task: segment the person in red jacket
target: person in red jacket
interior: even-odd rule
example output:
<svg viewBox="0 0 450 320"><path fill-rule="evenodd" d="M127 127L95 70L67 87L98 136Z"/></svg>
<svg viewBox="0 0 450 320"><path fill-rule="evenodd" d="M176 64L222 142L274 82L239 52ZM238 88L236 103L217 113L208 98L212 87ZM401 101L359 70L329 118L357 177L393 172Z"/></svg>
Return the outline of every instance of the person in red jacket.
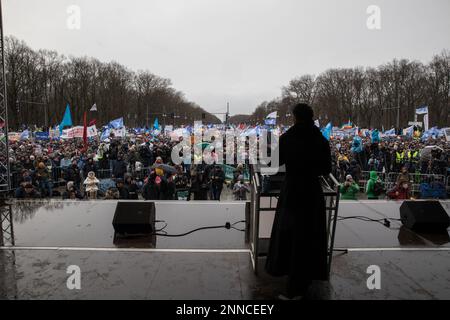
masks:
<svg viewBox="0 0 450 320"><path fill-rule="evenodd" d="M408 183L404 181L398 184L397 184L395 188L388 192L388 196L390 199L397 200L403 200L410 199L410 192L409 183Z"/></svg>

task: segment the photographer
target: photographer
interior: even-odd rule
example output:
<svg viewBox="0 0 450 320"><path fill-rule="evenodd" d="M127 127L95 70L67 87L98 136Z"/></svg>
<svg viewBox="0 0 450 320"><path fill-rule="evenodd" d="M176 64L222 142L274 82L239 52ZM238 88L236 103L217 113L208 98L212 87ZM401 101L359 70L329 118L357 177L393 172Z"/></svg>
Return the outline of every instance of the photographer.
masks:
<svg viewBox="0 0 450 320"><path fill-rule="evenodd" d="M359 188L358 184L355 183L351 175L347 175L345 183L340 186L341 199L344 200L357 200L355 195L359 192Z"/></svg>
<svg viewBox="0 0 450 320"><path fill-rule="evenodd" d="M243 175L242 175L238 177L238 182L236 183L235 184L233 188L233 193L235 197L235 200L242 201L247 200L247 198L246 194L249 193L250 193L250 187L245 183Z"/></svg>

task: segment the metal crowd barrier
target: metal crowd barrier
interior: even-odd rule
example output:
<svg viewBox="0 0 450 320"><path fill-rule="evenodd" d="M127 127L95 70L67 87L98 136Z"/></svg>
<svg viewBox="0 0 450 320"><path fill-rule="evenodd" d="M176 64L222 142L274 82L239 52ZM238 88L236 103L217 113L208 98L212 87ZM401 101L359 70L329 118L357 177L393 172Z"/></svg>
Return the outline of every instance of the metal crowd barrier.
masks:
<svg viewBox="0 0 450 320"><path fill-rule="evenodd" d="M446 178L444 175L430 174L423 174L415 173L411 174L410 172L409 177L412 195L413 194L420 194L420 185L424 183L430 184L440 182L445 186L448 193L449 181L449 177ZM400 173L392 172L388 174L386 184L387 190L394 188L397 182Z"/></svg>
<svg viewBox="0 0 450 320"><path fill-rule="evenodd" d="M368 182L370 178L370 171L361 171L361 175L359 181L358 179L358 184L362 192L365 192L367 185ZM382 172L376 172L378 177L382 182L382 183L386 183L386 173Z"/></svg>

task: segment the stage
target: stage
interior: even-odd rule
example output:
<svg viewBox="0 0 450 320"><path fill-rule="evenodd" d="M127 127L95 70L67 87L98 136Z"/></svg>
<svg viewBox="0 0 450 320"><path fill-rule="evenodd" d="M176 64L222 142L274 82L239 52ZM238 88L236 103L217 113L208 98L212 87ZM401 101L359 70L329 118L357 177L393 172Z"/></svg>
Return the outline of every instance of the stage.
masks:
<svg viewBox="0 0 450 320"><path fill-rule="evenodd" d="M262 273L256 276L253 272L248 243L244 232L234 229L221 229L203 230L184 237L172 238L160 237L128 240L115 238L112 223L116 201L80 202L79 201L13 202L11 208L13 223L14 242L4 244L0 251L0 299L228 299L232 300L251 299L274 299L284 287L284 279L275 279ZM330 283L316 283L309 294L310 299L450 299L450 240L448 234L434 235L418 234L401 227L401 222L393 221L389 229L379 223L356 220L344 220L337 223L335 248L348 249L348 253L337 251L333 260ZM238 222L246 218L246 203L242 202L156 202L156 219L167 222L166 231L171 234L178 234L200 227ZM364 216L376 219L399 218L400 202L375 201L346 202L341 200L339 212L340 217ZM69 290L65 284L69 276L66 272L69 265L78 265L81 271L81 290ZM380 266L381 273L381 290L367 289L367 268L372 265ZM450 214L450 202L443 201L443 206ZM269 225L260 227L269 231ZM239 230L246 224L238 224Z"/></svg>

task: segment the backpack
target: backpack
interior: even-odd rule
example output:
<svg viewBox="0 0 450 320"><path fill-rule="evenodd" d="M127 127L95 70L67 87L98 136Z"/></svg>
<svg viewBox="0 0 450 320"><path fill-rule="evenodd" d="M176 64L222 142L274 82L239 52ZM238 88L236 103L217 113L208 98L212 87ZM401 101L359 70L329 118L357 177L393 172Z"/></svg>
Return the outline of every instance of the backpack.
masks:
<svg viewBox="0 0 450 320"><path fill-rule="evenodd" d="M381 195L384 191L383 184L382 185L381 181L376 181L374 185L374 194L377 196Z"/></svg>

